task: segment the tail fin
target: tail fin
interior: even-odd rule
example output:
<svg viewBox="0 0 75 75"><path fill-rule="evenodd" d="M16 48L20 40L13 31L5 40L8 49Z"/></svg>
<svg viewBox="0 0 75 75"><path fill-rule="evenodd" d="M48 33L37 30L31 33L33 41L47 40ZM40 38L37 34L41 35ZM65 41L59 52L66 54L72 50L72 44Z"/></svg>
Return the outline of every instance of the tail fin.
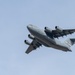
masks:
<svg viewBox="0 0 75 75"><path fill-rule="evenodd" d="M67 40L64 42L70 47L75 44L75 38L71 38Z"/></svg>

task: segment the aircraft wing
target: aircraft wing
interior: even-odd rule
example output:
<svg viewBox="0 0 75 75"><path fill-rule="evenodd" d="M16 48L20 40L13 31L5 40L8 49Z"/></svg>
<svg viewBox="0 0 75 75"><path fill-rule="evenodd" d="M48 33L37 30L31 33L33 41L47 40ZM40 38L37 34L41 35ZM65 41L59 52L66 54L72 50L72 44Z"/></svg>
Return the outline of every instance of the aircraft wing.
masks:
<svg viewBox="0 0 75 75"><path fill-rule="evenodd" d="M71 34L75 32L75 29L67 29L63 30L59 32L57 30L53 30L52 32L54 37L56 38L64 36Z"/></svg>
<svg viewBox="0 0 75 75"><path fill-rule="evenodd" d="M27 53L27 54L34 50L35 50L43 44L39 43L37 39L34 39L31 43L29 47L28 48L25 53Z"/></svg>

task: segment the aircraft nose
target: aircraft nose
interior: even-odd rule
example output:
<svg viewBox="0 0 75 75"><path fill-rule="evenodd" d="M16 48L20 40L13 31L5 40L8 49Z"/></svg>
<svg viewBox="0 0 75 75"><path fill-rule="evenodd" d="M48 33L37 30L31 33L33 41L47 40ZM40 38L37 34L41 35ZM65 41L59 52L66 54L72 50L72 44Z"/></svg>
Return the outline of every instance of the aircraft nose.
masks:
<svg viewBox="0 0 75 75"><path fill-rule="evenodd" d="M34 35L38 33L38 28L35 26L31 24L30 23L27 27L27 29L28 29L30 33Z"/></svg>
<svg viewBox="0 0 75 75"><path fill-rule="evenodd" d="M27 28L30 29L32 25L28 25Z"/></svg>
<svg viewBox="0 0 75 75"><path fill-rule="evenodd" d="M30 32L33 28L33 25L29 24L27 27L29 31L30 29Z"/></svg>

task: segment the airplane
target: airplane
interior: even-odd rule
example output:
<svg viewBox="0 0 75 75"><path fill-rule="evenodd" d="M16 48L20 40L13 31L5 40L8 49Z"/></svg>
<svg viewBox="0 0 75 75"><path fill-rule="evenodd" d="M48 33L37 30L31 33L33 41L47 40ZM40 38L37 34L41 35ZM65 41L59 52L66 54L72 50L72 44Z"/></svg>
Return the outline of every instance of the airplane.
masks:
<svg viewBox="0 0 75 75"><path fill-rule="evenodd" d="M74 46L75 40L75 38L71 38L67 39L64 43L60 42L59 39L55 39L57 38L65 36L71 34L75 32L75 29L63 29L58 26L55 26L55 29L53 30L48 27L45 27L44 30L41 29L36 26L35 26L31 24L27 25L27 28L31 34L28 35L29 38L33 40L31 43L27 40L24 40L25 44L29 45L29 46L25 53L28 54L32 51L37 49L38 48L43 45L47 47L55 48L55 49L67 52L67 51L72 52L71 48L70 48L73 44Z"/></svg>

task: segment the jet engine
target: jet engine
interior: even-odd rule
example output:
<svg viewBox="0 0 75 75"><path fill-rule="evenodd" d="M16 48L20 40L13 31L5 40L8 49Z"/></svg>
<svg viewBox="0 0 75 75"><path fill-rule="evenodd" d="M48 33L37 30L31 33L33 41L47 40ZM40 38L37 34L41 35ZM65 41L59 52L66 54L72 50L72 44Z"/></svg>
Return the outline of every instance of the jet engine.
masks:
<svg viewBox="0 0 75 75"><path fill-rule="evenodd" d="M26 43L24 44L30 45L31 43L27 40L23 41Z"/></svg>
<svg viewBox="0 0 75 75"><path fill-rule="evenodd" d="M29 34L28 36L30 39L34 39L34 36Z"/></svg>
<svg viewBox="0 0 75 75"><path fill-rule="evenodd" d="M52 29L48 28L49 27L45 27L45 32L47 32L52 33Z"/></svg>
<svg viewBox="0 0 75 75"><path fill-rule="evenodd" d="M58 26L55 26L55 28L58 32L62 32L64 30Z"/></svg>

